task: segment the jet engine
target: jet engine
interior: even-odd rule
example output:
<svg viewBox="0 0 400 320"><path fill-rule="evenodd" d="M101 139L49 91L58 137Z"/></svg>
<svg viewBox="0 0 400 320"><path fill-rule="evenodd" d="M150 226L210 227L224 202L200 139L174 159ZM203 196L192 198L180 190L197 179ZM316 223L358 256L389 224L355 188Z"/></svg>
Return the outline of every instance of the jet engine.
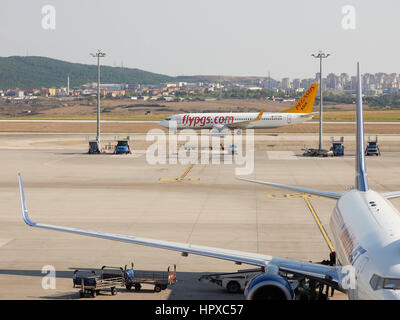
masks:
<svg viewBox="0 0 400 320"><path fill-rule="evenodd" d="M245 296L247 300L294 300L294 293L292 288L286 279L278 275L273 274L264 273L256 277L251 280L246 287L245 292Z"/></svg>

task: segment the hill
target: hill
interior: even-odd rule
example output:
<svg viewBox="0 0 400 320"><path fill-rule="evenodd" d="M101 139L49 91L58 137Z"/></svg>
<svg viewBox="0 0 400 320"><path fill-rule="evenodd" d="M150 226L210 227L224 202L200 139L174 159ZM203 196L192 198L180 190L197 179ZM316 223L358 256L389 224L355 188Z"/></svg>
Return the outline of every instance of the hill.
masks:
<svg viewBox="0 0 400 320"><path fill-rule="evenodd" d="M55 59L44 57L29 56L25 57L18 56L0 57L0 89L16 88L27 89L31 88L52 87L66 86L68 72L71 80L70 84L72 88L90 82L97 81L97 65L91 65L76 63L72 63ZM119 67L101 66L101 78L103 83L125 83L132 84L136 83L145 84L157 84L165 82L173 82L178 81L176 78L165 75L148 72L134 68L123 68Z"/></svg>

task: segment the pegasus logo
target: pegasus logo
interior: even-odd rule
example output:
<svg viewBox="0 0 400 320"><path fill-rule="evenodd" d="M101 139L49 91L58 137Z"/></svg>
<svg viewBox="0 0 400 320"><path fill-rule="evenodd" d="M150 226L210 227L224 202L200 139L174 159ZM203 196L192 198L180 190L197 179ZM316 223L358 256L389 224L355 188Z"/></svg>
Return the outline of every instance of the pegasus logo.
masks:
<svg viewBox="0 0 400 320"><path fill-rule="evenodd" d="M313 86L311 86L297 103L295 106L295 109L299 111L300 109L302 112L307 105L307 99L310 95L315 89L315 87Z"/></svg>

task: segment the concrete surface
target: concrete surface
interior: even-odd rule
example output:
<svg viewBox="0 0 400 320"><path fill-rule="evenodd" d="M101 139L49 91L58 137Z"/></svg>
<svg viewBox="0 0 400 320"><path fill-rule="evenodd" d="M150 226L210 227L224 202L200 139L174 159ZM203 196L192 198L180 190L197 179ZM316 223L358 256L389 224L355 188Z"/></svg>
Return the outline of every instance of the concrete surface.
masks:
<svg viewBox="0 0 400 320"><path fill-rule="evenodd" d="M186 258L175 252L45 230L29 228L22 220L17 177L17 171L22 173L28 207L32 220L45 223L217 247L261 253L309 261L320 261L328 258L329 250L302 198L281 199L267 196L288 192L235 180L235 164L196 165L187 173L186 178L200 178L193 181L159 181L160 178L179 178L187 171L189 165L148 165L144 153L133 151L133 155L87 155L84 135L69 135L1 134L0 139L0 164L1 168L0 191L0 299L78 299L77 290L72 288L72 273L75 268L98 268L104 265L123 266L133 261L138 269L155 270L166 270L167 266L176 264L179 283L160 293L154 293L149 286L139 293L126 292L122 288L116 298L107 293L95 299L243 299L243 294L232 295L216 285L200 283L196 280L203 274L211 272L228 272L252 267L247 265L238 266L231 262L190 255ZM316 159L297 157L301 146L299 141L298 149L280 154L267 148L255 152L255 172L246 177L341 192L354 184L354 157ZM400 152L384 152L382 157L367 158L367 168L371 186L378 191L400 190ZM328 221L335 202L329 199L311 198L311 202L329 233ZM41 269L47 264L56 267L56 289L43 290ZM338 293L334 299L345 299L345 295ZM392 200L395 206L400 208L400 200ZM75 142L69 143L72 136Z"/></svg>

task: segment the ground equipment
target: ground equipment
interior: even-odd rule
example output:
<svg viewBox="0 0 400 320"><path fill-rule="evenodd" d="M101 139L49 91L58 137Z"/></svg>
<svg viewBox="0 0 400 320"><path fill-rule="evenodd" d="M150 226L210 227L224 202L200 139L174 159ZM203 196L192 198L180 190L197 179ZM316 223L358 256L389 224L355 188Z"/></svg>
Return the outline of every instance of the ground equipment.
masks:
<svg viewBox="0 0 400 320"><path fill-rule="evenodd" d="M256 269L238 270L238 272L228 273L224 273L206 274L201 276L198 280L201 282L209 282L214 283L224 288L226 288L229 293L238 293L243 291L248 281L254 277L262 273L262 269Z"/></svg>
<svg viewBox="0 0 400 320"><path fill-rule="evenodd" d="M125 283L125 277L124 270L121 268L103 266L101 269L101 274L97 276L94 270L91 271L92 275L90 276L79 276L83 272L87 272L87 270L75 270L73 277L73 288L80 288L79 293L81 298L87 294L94 298L100 293L100 291L110 290L112 295L117 295L117 287L122 287ZM111 269L114 272L106 272Z"/></svg>
<svg viewBox="0 0 400 320"><path fill-rule="evenodd" d="M379 147L377 143L378 143L378 136L376 136L375 140L371 140L370 136L369 138L368 136L368 144L365 151L365 155L368 156L373 155L380 156L381 154Z"/></svg>
<svg viewBox="0 0 400 320"><path fill-rule="evenodd" d="M130 154L131 152L128 140L118 140L116 147L115 145L115 149L114 153L117 154Z"/></svg>
<svg viewBox="0 0 400 320"><path fill-rule="evenodd" d="M88 153L91 154L98 154L100 153L100 149L98 141L89 141L89 148Z"/></svg>
<svg viewBox="0 0 400 320"><path fill-rule="evenodd" d="M332 146L330 149L331 152L332 150L333 156L343 156L344 154L344 148L343 144L344 140L344 137L341 137L340 140L334 140L334 137L331 137L332 145Z"/></svg>
<svg viewBox="0 0 400 320"><path fill-rule="evenodd" d="M140 290L143 284L154 284L154 292L159 292L166 289L168 285L172 285L177 282L176 275L176 264L171 272L170 267L168 267L167 271L152 271L134 270L132 262L131 269L127 269L127 266L125 266L125 286L127 290L131 290L133 287L136 292Z"/></svg>

